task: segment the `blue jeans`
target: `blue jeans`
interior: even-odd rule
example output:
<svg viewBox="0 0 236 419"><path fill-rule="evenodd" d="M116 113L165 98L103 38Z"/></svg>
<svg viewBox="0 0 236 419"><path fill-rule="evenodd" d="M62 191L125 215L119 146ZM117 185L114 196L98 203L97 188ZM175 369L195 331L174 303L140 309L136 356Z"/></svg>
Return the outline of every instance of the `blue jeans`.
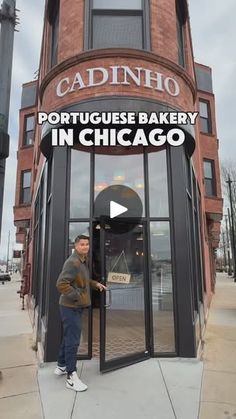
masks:
<svg viewBox="0 0 236 419"><path fill-rule="evenodd" d="M63 325L63 339L60 347L58 359L58 365L62 367L62 366L66 366L66 370L69 374L76 370L77 354L80 341L82 326L82 308L73 308L67 307L60 305L60 312Z"/></svg>

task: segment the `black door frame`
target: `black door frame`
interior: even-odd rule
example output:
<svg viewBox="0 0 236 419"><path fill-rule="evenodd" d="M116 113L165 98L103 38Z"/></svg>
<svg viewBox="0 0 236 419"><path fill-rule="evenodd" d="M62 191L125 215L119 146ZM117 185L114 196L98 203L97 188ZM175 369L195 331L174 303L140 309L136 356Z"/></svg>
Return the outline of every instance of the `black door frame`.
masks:
<svg viewBox="0 0 236 419"><path fill-rule="evenodd" d="M144 252L144 304L145 326L145 336L146 348L145 352L140 353L136 353L119 358L107 361L105 360L106 350L106 310L105 306L106 300L106 294L105 292L101 294L100 317L100 372L106 372L110 371L140 362L151 358L152 355L150 341L151 343L150 330L150 316L149 285L149 280L147 258L147 250L145 250L149 247L144 245L148 240L147 229L147 225L146 221L142 221L138 224L142 224L143 228L143 232L144 244L143 248ZM105 232L104 223L101 219L100 242L101 266L101 275L104 285L106 285L106 276L105 253ZM126 222L132 222L135 224L133 220L126 220Z"/></svg>
<svg viewBox="0 0 236 419"><path fill-rule="evenodd" d="M185 155L183 147L171 147L167 155L168 171L169 193L171 197L170 206L171 210L169 220L172 233L172 265L174 269L174 287L173 292L175 307L176 355L183 357L196 357L195 326L192 311L192 303L190 283L190 263L188 251L189 244L186 204L186 194L184 160ZM94 164L94 156L91 152L91 179L90 214L88 219L69 219L69 199L64 198L69 196L70 174L70 158L68 158L68 165L66 165L68 150L62 147L55 147L53 152L52 169L51 219L48 241L46 304L46 330L44 350L44 360L47 362L56 361L61 334L61 322L58 307L58 294L55 290L56 281L61 269L62 263L68 255L68 230L69 222L89 222L91 227L92 223ZM149 221L155 221L148 216L148 208L145 209L147 215L143 221L149 226ZM144 164L146 185L148 177L147 165ZM173 354L164 353L157 356L173 356ZM148 261L150 249L145 249ZM150 246L149 227L148 236L147 245ZM90 354L85 359L90 359ZM144 154L144 160L148 157ZM148 202L148 194L145 198Z"/></svg>

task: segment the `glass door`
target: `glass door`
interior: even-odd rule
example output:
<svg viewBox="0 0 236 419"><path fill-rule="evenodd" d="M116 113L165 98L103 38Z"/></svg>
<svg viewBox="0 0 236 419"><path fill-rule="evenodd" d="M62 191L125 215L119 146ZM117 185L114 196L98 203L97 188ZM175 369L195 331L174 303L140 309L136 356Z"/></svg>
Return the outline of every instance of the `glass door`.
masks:
<svg viewBox="0 0 236 419"><path fill-rule="evenodd" d="M100 370L103 372L118 368L144 360L150 357L150 349L149 324L147 308L148 304L148 294L146 277L145 254L146 245L144 246L146 237L144 224L135 225L128 231L122 233L122 222L115 227L115 232L109 225L103 224L100 231L101 269L103 283L107 286L108 290L101 294L100 327Z"/></svg>

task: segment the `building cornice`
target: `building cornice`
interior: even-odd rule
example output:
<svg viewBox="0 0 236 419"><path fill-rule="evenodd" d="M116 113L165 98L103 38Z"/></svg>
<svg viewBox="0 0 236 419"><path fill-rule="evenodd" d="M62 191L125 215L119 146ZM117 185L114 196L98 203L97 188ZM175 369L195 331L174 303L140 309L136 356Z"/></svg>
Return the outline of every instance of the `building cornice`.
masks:
<svg viewBox="0 0 236 419"><path fill-rule="evenodd" d="M186 71L181 67L175 63L169 60L164 57L154 54L148 51L137 50L133 49L126 49L114 48L112 49L90 50L79 54L68 59L60 63L56 66L50 70L44 78L41 83L39 87L39 95L41 103L46 88L52 80L63 72L79 64L93 60L97 59L112 58L118 58L116 57L124 58L142 60L152 63L161 65L170 70L183 79L185 83L189 86L193 96L193 101L195 102L197 94L196 85L194 81Z"/></svg>

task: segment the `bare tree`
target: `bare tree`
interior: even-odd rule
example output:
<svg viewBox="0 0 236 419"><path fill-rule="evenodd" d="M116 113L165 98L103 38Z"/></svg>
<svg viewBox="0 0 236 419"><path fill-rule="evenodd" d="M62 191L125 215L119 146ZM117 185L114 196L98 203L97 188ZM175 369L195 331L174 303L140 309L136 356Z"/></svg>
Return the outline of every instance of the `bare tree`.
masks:
<svg viewBox="0 0 236 419"><path fill-rule="evenodd" d="M222 181L222 191L226 202L226 206L229 206L230 201L229 192L229 188L227 182L230 178L233 182L231 187L232 189L232 200L234 212L235 214L236 206L236 162L230 161L230 160L224 162L221 167Z"/></svg>
<svg viewBox="0 0 236 419"><path fill-rule="evenodd" d="M234 277L236 283L236 234L235 236L236 230L236 164L231 161L227 161L222 164L221 173L222 171L222 190L224 198L224 204L225 212L228 212L227 208L230 208L231 215L229 220L230 238L231 243L232 255L234 270ZM222 230L222 236L223 234L223 228ZM231 191L231 197L230 194L230 189Z"/></svg>

